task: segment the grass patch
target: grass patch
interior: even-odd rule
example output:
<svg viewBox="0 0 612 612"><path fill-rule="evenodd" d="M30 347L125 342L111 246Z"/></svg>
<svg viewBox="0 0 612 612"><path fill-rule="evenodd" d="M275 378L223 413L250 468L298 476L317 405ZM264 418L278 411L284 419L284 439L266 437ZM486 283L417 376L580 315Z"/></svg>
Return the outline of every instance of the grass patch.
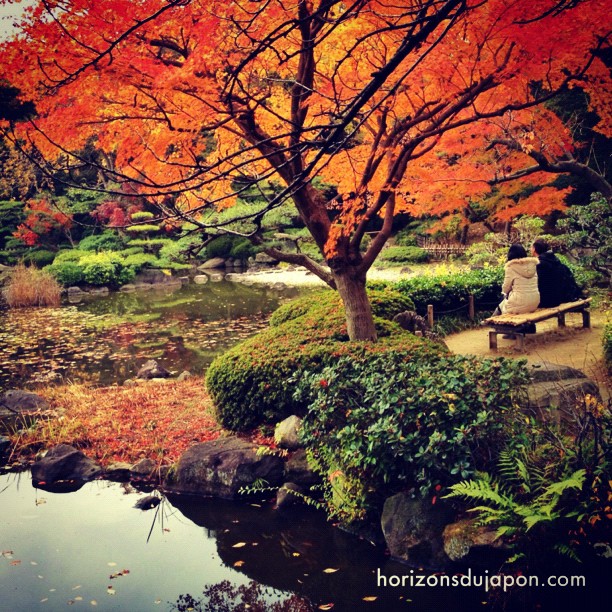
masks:
<svg viewBox="0 0 612 612"><path fill-rule="evenodd" d="M48 273L33 267L28 267L20 262L11 273L6 287L3 292L8 305L13 308L36 306L60 306L61 288L57 281Z"/></svg>
<svg viewBox="0 0 612 612"><path fill-rule="evenodd" d="M58 416L50 419L38 421L27 429L9 434L14 449L12 461L32 462L38 452L61 443L71 444L104 466L116 461L135 462L144 457L151 458L161 466L175 463L187 448L198 443L215 439L225 434L213 416L212 403L200 377L192 377L182 381L169 381L165 383L143 383L134 387L113 387L97 388L84 384L77 384L42 388L36 392L48 401ZM248 438L259 444L272 444L272 440L255 433Z"/></svg>

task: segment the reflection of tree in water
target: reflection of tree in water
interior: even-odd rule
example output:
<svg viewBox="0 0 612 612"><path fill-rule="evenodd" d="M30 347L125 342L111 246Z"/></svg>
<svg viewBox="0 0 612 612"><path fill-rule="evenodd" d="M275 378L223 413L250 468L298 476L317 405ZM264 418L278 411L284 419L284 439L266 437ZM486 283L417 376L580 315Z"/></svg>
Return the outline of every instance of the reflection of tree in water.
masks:
<svg viewBox="0 0 612 612"><path fill-rule="evenodd" d="M247 612L311 612L315 609L310 602L294 594L288 595L286 599L273 601L271 597L278 597L276 593L256 582L252 581L245 585L233 586L227 579L219 583L206 587L203 591L202 597L196 598L189 594L183 594L179 596L176 603L171 604L171 610L178 612Z"/></svg>

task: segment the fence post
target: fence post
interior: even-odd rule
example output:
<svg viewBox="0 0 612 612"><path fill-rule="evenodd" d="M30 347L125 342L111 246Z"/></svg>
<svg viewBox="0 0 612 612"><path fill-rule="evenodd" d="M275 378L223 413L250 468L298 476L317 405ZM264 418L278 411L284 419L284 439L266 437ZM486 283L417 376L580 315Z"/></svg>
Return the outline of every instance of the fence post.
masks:
<svg viewBox="0 0 612 612"><path fill-rule="evenodd" d="M468 316L470 320L474 320L475 316L475 308L474 297L471 293L468 297Z"/></svg>
<svg viewBox="0 0 612 612"><path fill-rule="evenodd" d="M434 309L433 305L429 304L431 305L427 305L427 314L428 326L431 328L429 329L433 328L434 322Z"/></svg>

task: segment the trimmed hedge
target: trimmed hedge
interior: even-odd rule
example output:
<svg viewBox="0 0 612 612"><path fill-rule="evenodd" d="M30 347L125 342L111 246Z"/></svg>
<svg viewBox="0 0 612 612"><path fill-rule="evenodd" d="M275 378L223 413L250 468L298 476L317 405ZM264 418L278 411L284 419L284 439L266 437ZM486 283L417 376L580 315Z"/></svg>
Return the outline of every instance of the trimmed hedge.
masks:
<svg viewBox="0 0 612 612"><path fill-rule="evenodd" d="M423 263L429 261L429 254L426 250L416 246L390 246L381 251L379 259L383 261L388 261L396 263Z"/></svg>
<svg viewBox="0 0 612 612"><path fill-rule="evenodd" d="M418 313L424 316L427 312L427 304L433 305L435 312L440 313L453 311L468 303L469 294L474 295L476 308L480 310L493 310L495 306L501 299L501 285L503 281L503 266L497 267L486 267L478 270L456 271L451 270L436 274L425 274L398 281L390 286L412 300Z"/></svg>
<svg viewBox="0 0 612 612"><path fill-rule="evenodd" d="M293 389L287 380L301 370L322 368L344 354L356 359L366 359L369 355L387 352L394 352L414 359L423 353L440 353L446 351L441 346L409 334L387 319L411 306L404 297L386 288L381 291L369 291L380 339L376 342L349 342L342 302L335 291L322 291L283 306L273 316L270 328L239 344L214 360L207 372L206 383L217 410L218 421L225 427L232 430L247 430L264 423L273 423L292 414L304 414L308 403L296 401L293 397Z"/></svg>

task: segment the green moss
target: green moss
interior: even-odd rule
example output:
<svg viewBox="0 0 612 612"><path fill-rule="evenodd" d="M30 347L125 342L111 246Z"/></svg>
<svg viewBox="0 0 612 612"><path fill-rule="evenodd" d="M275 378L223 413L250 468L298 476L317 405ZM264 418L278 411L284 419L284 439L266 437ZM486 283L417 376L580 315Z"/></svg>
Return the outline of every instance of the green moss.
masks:
<svg viewBox="0 0 612 612"><path fill-rule="evenodd" d="M391 352L413 356L422 351L438 353L444 351L441 347L405 332L388 319L411 306L405 297L387 289L370 293L377 328L380 338L378 342L349 342L344 312L340 298L335 291L322 291L283 306L273 317L273 325L267 330L241 343L213 361L207 373L207 385L216 406L219 420L223 426L233 430L245 430L264 423L273 423L293 413L303 414L307 406L295 401L289 379L305 369L322 367L343 355L350 355L356 359L366 359L368 355Z"/></svg>

